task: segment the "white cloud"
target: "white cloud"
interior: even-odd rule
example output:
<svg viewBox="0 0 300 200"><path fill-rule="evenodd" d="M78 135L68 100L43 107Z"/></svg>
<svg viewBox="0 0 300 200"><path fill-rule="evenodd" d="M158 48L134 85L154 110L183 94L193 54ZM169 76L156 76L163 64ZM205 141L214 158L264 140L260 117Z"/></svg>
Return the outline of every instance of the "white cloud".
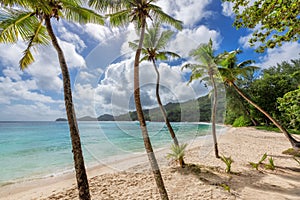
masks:
<svg viewBox="0 0 300 200"><path fill-rule="evenodd" d="M89 23L85 25L84 26L84 31L98 41L105 44L110 38L114 37L118 37L120 36L121 28L111 28L111 27L94 24Z"/></svg>
<svg viewBox="0 0 300 200"><path fill-rule="evenodd" d="M300 44L295 42L293 43L285 43L280 47L279 47L272 49L267 49L267 55L264 56L259 58L261 62L257 64L261 67L264 68L267 68L278 65L276 64L285 61L289 61L292 59L298 59L300 54Z"/></svg>
<svg viewBox="0 0 300 200"><path fill-rule="evenodd" d="M224 16L233 17L234 17L233 7L233 3L229 2L223 2L222 5L222 13Z"/></svg>
<svg viewBox="0 0 300 200"><path fill-rule="evenodd" d="M160 1L157 3L163 10L163 11L177 19L183 21L184 25L186 26L193 27L198 22L202 19L211 15L211 12L206 9L206 6L210 4L212 0L182 0L163 0L165 1Z"/></svg>
<svg viewBox="0 0 300 200"><path fill-rule="evenodd" d="M95 105L94 107L95 101L95 88L91 87L93 86L89 84L76 84L74 88L75 88L73 92L74 105L75 107L77 117L89 116L96 117L97 117L96 113L95 112Z"/></svg>
<svg viewBox="0 0 300 200"><path fill-rule="evenodd" d="M22 71L20 70L15 70L17 69L10 67L5 68L7 69L3 69L2 74L3 72L4 76L11 78L11 79L16 81L20 81L22 78L21 79Z"/></svg>
<svg viewBox="0 0 300 200"><path fill-rule="evenodd" d="M53 109L49 106L45 104L41 103L35 103L30 105L24 104L16 104L12 105L2 106L1 109L0 121L21 121L25 120L32 121L39 121L44 120L53 121L59 116L65 116L64 112L63 110L59 110Z"/></svg>
<svg viewBox="0 0 300 200"><path fill-rule="evenodd" d="M211 30L204 26L200 26L194 29L185 29L178 33L173 41L171 41L169 47L166 49L170 49L178 54L183 57L187 57L192 49L196 49L199 44L208 42L210 38L212 39L214 44L214 48L218 48L220 41L220 33L214 30Z"/></svg>
<svg viewBox="0 0 300 200"><path fill-rule="evenodd" d="M60 39L73 44L76 48L76 50L80 52L85 48L86 48L86 45L82 39L81 41L81 38L76 34L71 32L64 27L62 27L58 29L60 35L59 36Z"/></svg>
<svg viewBox="0 0 300 200"><path fill-rule="evenodd" d="M18 101L30 101L35 102L50 103L54 103L55 101L49 96L44 95L34 91L38 89L38 88L35 81L33 80L17 81L13 81L8 77L0 77L0 97L4 97L0 102L6 104L10 104L13 100Z"/></svg>
<svg viewBox="0 0 300 200"><path fill-rule="evenodd" d="M105 76L94 90L91 88L88 90L82 90L82 96L86 97L93 98L85 102L95 102L95 106L94 109L98 116L104 113L111 113L115 115L126 112L129 110L135 109L133 102L133 57L130 59L124 60L119 63L110 65L105 72ZM169 102L180 102L195 98L207 92L207 89L201 86L200 82L196 82L188 86L185 76L185 72L182 72L180 66L172 67L165 63L160 63L159 68L161 79L161 98L163 103L165 104ZM156 75L152 63L142 63L140 66L140 76L141 98L144 108L148 108L157 107L157 103L155 95ZM93 96L89 94L92 89ZM83 93L87 92L87 94Z"/></svg>
<svg viewBox="0 0 300 200"><path fill-rule="evenodd" d="M232 19L235 15L234 11L233 13L233 8L234 4L231 2L222 2L222 14L225 16L232 17ZM249 3L248 1L247 7L252 6L256 0L249 0ZM239 13L243 12L245 9L245 7L239 6Z"/></svg>

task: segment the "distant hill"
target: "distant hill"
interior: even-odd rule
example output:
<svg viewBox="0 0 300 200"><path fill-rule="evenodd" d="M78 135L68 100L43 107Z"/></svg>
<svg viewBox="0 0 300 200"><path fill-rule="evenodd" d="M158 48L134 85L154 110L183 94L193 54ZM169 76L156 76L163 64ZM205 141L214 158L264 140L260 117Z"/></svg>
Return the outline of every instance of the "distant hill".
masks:
<svg viewBox="0 0 300 200"><path fill-rule="evenodd" d="M105 114L100 116L96 119L99 121L115 121L115 119L113 115Z"/></svg>
<svg viewBox="0 0 300 200"><path fill-rule="evenodd" d="M58 121L67 121L67 119L63 118L59 118L54 121L60 122Z"/></svg>
<svg viewBox="0 0 300 200"><path fill-rule="evenodd" d="M171 122L209 122L211 115L211 99L207 96L200 97L196 100L190 100L186 102L180 103L169 103L164 106L166 110L168 118ZM114 116L109 114L105 114L95 118L88 116L83 117L78 119L78 121L134 121L138 120L136 111L130 111L130 112L118 116ZM155 121L162 122L164 121L159 107L151 109L145 109L143 110L146 121ZM218 109L217 121L221 123L224 115L224 109ZM66 121L66 119L60 118L55 121ZM219 106L222 108L223 105Z"/></svg>
<svg viewBox="0 0 300 200"><path fill-rule="evenodd" d="M94 118L89 116L85 116L77 119L79 120L77 121L97 121L97 118Z"/></svg>

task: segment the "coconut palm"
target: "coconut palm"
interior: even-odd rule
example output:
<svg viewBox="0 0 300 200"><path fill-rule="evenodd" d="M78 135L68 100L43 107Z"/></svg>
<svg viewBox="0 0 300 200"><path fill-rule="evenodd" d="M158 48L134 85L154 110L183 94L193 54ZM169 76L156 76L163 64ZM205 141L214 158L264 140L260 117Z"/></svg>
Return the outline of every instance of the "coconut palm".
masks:
<svg viewBox="0 0 300 200"><path fill-rule="evenodd" d="M189 83L195 80L207 81L211 83L213 92L213 101L211 117L212 128L212 132L214 144L214 149L216 158L220 158L218 151L218 147L216 133L216 125L217 103L217 98L218 92L217 94L216 77L218 72L217 69L218 64L224 59L226 55L224 54L215 55L215 52L214 52L212 40L210 39L208 43L201 44L195 49L190 52L190 56L192 56L195 60L199 62L200 63L195 64L191 64L191 63L184 65L183 68L188 68L192 70L192 73L190 77Z"/></svg>
<svg viewBox="0 0 300 200"><path fill-rule="evenodd" d="M155 180L157 185L162 199L168 199L168 197L155 155L154 154L151 142L149 137L140 99L139 69L139 65L141 52L144 39L145 31L147 22L145 21L148 19L160 22L169 24L173 26L178 29L182 29L182 23L163 12L161 8L153 3L157 2L157 0L119 0L109 1L89 0L89 4L97 9L102 10L106 10L110 11L109 16L111 25L116 26L124 25L133 22L140 29L140 33L138 47L136 51L134 65L134 97L137 114L144 141L145 148L147 153L150 164L153 171Z"/></svg>
<svg viewBox="0 0 300 200"><path fill-rule="evenodd" d="M76 0L71 0L67 1L63 0L46 0L40 1L32 0L18 1L2 0L1 3L2 8L0 11L0 42L7 43L16 43L20 38L27 44L27 48L24 50L23 55L19 63L22 70L24 70L35 61L31 51L33 49L37 50L36 46L43 45L47 45L51 43L57 52L59 62L61 70L63 82L65 107L70 131L70 135L72 143L72 149L78 189L79 191L79 198L86 200L90 199L89 187L82 153L80 137L73 104L70 80L68 69L64 54L53 31L52 24L54 19L58 20L61 18L81 23L87 22L91 22L103 24L104 22L103 17L90 10L82 7L82 1Z"/></svg>
<svg viewBox="0 0 300 200"><path fill-rule="evenodd" d="M237 59L236 55L242 51L237 50L229 53L227 53L227 59L224 60L219 68L220 73L225 84L234 88L237 93L241 96L249 103L257 109L262 113L278 128L279 128L292 145L293 148L298 149L300 148L300 142L293 138L291 134L275 119L255 103L240 90L240 89L235 83L238 79L248 75L251 71L258 69L258 67L252 66L250 65L254 62L251 60L247 60L240 63L237 63Z"/></svg>
<svg viewBox="0 0 300 200"><path fill-rule="evenodd" d="M162 104L159 92L160 84L160 74L158 70L157 64L157 60L166 60L170 57L177 58L181 57L179 55L173 52L163 50L166 46L168 41L169 41L175 32L168 30L161 32L159 23L154 24L152 28L147 28L146 31L143 45L142 50L142 54L145 56L141 60L142 62L146 60L152 62L157 76L156 85L156 97L162 114L167 127L172 138L175 146L178 147L179 143L174 131L168 118L164 107ZM133 49L136 50L138 46L138 39L133 42L129 42L129 46ZM184 162L183 157L179 157L179 162L183 168L184 166Z"/></svg>

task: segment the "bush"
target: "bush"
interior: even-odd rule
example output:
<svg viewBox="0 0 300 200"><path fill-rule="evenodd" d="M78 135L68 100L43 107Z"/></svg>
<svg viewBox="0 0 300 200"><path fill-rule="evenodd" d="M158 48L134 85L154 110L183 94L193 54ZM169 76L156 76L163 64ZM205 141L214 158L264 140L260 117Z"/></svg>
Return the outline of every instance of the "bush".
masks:
<svg viewBox="0 0 300 200"><path fill-rule="evenodd" d="M250 119L244 116L240 116L239 118L235 119L234 124L233 122L233 127L239 127L250 126L252 123Z"/></svg>

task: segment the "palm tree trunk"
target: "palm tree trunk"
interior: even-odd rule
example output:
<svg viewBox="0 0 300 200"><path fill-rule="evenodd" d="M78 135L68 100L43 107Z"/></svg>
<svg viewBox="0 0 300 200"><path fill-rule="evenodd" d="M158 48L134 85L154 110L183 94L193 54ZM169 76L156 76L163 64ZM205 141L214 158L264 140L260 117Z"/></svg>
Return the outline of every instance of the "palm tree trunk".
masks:
<svg viewBox="0 0 300 200"><path fill-rule="evenodd" d="M214 144L214 149L216 158L220 158L218 151L218 147L216 133L216 122L217 106L217 90L214 78L212 73L213 72L209 73L209 76L213 86L214 95L213 98L213 104L211 117L212 125L212 132Z"/></svg>
<svg viewBox="0 0 300 200"><path fill-rule="evenodd" d="M161 174L152 146L149 136L144 116L142 109L140 98L139 74L139 68L140 56L145 33L146 19L142 19L142 24L139 43L138 48L136 52L134 66L134 97L137 114L141 129L145 147L148 157L154 176L160 195L162 200L169 200L168 195L166 190L164 184Z"/></svg>
<svg viewBox="0 0 300 200"><path fill-rule="evenodd" d="M275 126L280 129L287 138L292 145L292 147L296 149L300 148L300 142L293 138L284 127L283 127L273 118L265 111L252 101L244 95L242 91L232 82L232 85L238 93L239 94L247 101L253 106L266 116Z"/></svg>
<svg viewBox="0 0 300 200"><path fill-rule="evenodd" d="M66 111L69 125L71 141L72 141L72 148L77 184L79 192L79 200L90 200L89 186L85 167L84 163L84 159L82 153L81 144L78 126L74 108L73 104L71 87L69 74L68 69L64 55L62 50L59 45L55 35L52 28L51 22L49 16L45 16L45 21L47 30L51 38L53 45L57 52L60 65L61 69L63 82L64 92L64 98Z"/></svg>
<svg viewBox="0 0 300 200"><path fill-rule="evenodd" d="M155 60L156 59L152 59L152 61L155 71L157 75L156 88L156 95L157 101L158 103L162 114L166 125L173 140L175 146L179 146L179 143L174 131L168 118L165 110L162 104L159 93L159 92L160 74L157 68L157 66ZM183 158L179 160L179 162L181 167L184 167L185 164Z"/></svg>

